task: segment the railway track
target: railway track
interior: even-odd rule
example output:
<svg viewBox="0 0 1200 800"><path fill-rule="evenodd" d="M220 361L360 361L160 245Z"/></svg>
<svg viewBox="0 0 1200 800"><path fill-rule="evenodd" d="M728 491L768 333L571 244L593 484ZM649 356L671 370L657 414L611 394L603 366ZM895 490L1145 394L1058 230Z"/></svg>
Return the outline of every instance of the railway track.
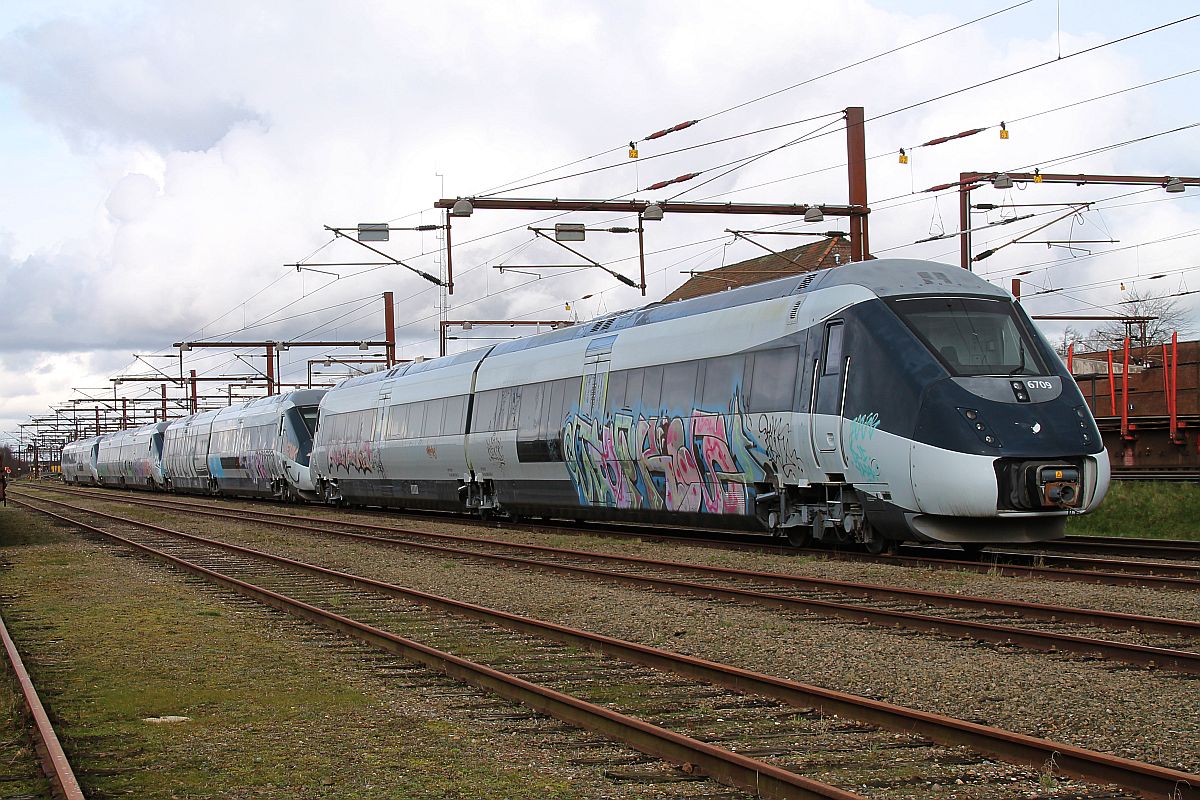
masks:
<svg viewBox="0 0 1200 800"><path fill-rule="evenodd" d="M676 764L686 771L766 797L890 798L929 797L929 779L970 790L970 784L996 784L1002 796L1045 797L1045 777L1057 773L1120 789L1060 785L1055 796L1200 798L1200 776L825 689L486 608L147 523L79 508L68 517L41 506L46 500L23 494L16 502L197 575L236 592L521 703L536 711L625 742L641 751ZM104 518L104 528L81 520L79 514Z"/></svg>
<svg viewBox="0 0 1200 800"><path fill-rule="evenodd" d="M51 790L58 800L83 800L84 796L52 724L14 642L0 615L0 638L8 665L18 685L24 709L29 721L34 748L38 755L40 768L50 783Z"/></svg>
<svg viewBox="0 0 1200 800"><path fill-rule="evenodd" d="M875 585L606 554L399 528L390 526L241 509L234 513L213 510L198 503L116 497L113 502L271 526L451 557L480 559L517 569L545 571L628 586L753 605L887 627L897 627L1002 645L1013 645L1044 652L1065 652L1200 675L1200 622L927 591L894 586ZM63 504L66 509L90 510ZM362 534L344 528L358 528Z"/></svg>
<svg viewBox="0 0 1200 800"><path fill-rule="evenodd" d="M562 521L539 523L492 521L485 523L489 529L497 528L667 542L690 546L781 555L795 555L850 562L895 564L905 566L1106 585L1177 589L1188 591L1200 590L1200 564L1158 564L1153 562L1078 558L1015 552L999 554L987 553L987 560L967 560L958 547L934 546L925 550L929 555L907 555L903 553L920 551L921 545L910 545L898 555L871 555L866 553L818 548L793 548L767 536L738 535L720 531L704 531L618 524L572 524ZM348 512L393 520L408 517L443 520L456 524L483 526L477 518L445 514L371 509L353 509ZM95 498L129 496L134 493L102 489L38 486L42 490ZM183 500L171 495L175 502L209 505L215 500L230 502L231 498L202 498ZM1056 559L1056 566L1043 565L1048 558Z"/></svg>

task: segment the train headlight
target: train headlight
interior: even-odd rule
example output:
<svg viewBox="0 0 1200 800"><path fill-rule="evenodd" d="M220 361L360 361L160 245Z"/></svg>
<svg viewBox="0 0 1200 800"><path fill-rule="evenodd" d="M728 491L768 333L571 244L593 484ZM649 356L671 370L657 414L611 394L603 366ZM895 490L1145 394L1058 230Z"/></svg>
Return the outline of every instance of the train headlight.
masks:
<svg viewBox="0 0 1200 800"><path fill-rule="evenodd" d="M999 439L989 427L982 419L980 413L977 409L969 408L958 408L960 412L982 442L989 447L1000 448L1003 446Z"/></svg>

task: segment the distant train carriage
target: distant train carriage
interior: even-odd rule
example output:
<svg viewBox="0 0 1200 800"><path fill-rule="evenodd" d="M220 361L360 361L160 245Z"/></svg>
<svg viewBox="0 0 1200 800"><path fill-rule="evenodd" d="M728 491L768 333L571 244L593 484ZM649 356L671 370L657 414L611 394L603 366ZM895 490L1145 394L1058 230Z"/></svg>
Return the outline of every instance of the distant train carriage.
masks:
<svg viewBox="0 0 1200 800"><path fill-rule="evenodd" d="M166 488L172 491L191 493L214 493L217 489L208 468L209 443L213 422L219 412L214 410L203 412L172 421L165 430L163 459Z"/></svg>
<svg viewBox="0 0 1200 800"><path fill-rule="evenodd" d="M467 411L476 369L486 351L475 351L449 357L401 365L387 371L354 378L339 385L334 396L327 394L322 403L311 468L318 493L328 500L419 508L463 508L469 470L463 449Z"/></svg>
<svg viewBox="0 0 1200 800"><path fill-rule="evenodd" d="M320 400L325 390L301 390L280 395L273 395L219 411L212 419L206 464L212 487L222 495L257 497L275 497L290 500L313 495L313 485L310 478L309 461Z"/></svg>
<svg viewBox="0 0 1200 800"><path fill-rule="evenodd" d="M102 485L120 488L162 489L165 485L163 458L164 430L168 427L168 422L158 422L136 428L116 432L102 438L98 446L96 469L98 482Z"/></svg>
<svg viewBox="0 0 1200 800"><path fill-rule="evenodd" d="M94 436L89 438L69 443L63 447L61 459L62 474L64 483L80 485L97 485L97 473L96 469L99 443L102 437Z"/></svg>

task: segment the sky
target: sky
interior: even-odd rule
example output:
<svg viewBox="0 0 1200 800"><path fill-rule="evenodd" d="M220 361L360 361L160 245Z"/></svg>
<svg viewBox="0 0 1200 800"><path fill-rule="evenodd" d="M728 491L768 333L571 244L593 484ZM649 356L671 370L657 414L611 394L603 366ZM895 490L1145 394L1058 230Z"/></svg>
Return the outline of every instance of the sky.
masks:
<svg viewBox="0 0 1200 800"><path fill-rule="evenodd" d="M970 170L1200 176L1196 103L1200 60L1192 56L1200 18L1110 43L1197 13L1189 2L1142 4L1072 0L779 2L511 0L503 3L137 2L130 0L5 0L0 6L0 335L0 442L10 442L21 423L73 398L114 396L113 376L179 371L175 341L381 339L384 291L394 292L401 358L438 354L438 319L584 319L657 300L697 272L761 254L725 229L845 230L845 219L807 225L797 218L687 215L646 223L646 297L599 269L532 268L577 260L526 229L566 221L603 227L633 223L620 215L481 210L453 226L455 293L448 296L402 266L292 266L381 260L324 229L377 221L404 228L440 223L435 200L500 192L497 196L846 204L844 108L865 107L871 247L875 255L958 262L957 237L913 243L959 229L956 194L923 192ZM1023 303L1035 315L1122 313L1122 289L1177 294L1200 288L1200 187L1169 195L1159 187L1019 184L1011 190L979 189L972 201L1015 206L972 216L974 253L996 247L1059 217L1066 217L975 264L975 271L1006 289L1023 272ZM440 232L396 231L383 251L435 276L445 267ZM205 375L249 374L264 369L261 351L195 349L184 366ZM637 277L637 240L616 234L590 234L579 250L623 275ZM289 350L281 356L285 381L305 381L311 358L364 356L355 348ZM524 329L477 327L449 343L451 353L516 335ZM158 391L158 384L126 382L114 391L131 398ZM982 133L928 148L921 142L982 126ZM692 171L701 177L656 191L644 187ZM689 129L647 142L649 132L698 119ZM1104 239L1069 250L1035 242ZM780 249L799 240L774 236L763 243ZM1065 323L1040 322L1053 341ZM1177 298L1195 321L1194 295ZM625 154L630 141L640 141L636 161Z"/></svg>

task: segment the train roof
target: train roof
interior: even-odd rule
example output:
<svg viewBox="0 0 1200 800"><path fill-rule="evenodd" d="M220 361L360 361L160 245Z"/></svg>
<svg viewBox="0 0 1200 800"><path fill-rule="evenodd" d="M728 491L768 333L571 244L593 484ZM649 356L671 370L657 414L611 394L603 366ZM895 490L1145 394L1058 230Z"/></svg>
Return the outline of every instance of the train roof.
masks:
<svg viewBox="0 0 1200 800"><path fill-rule="evenodd" d="M969 294L1008 299L1007 293L968 270L952 265L914 259L871 259L785 277L689 299L666 303L660 302L622 311L566 327L453 355L401 365L388 370L355 377L342 382L333 391L373 383L395 377L467 363L475 363L490 355L500 355L621 330L814 291L839 285L860 285L881 297L929 294Z"/></svg>
<svg viewBox="0 0 1200 800"><path fill-rule="evenodd" d="M701 314L842 285L859 285L882 297L934 294L965 294L990 296L1007 300L1008 294L971 272L952 265L913 259L872 259L763 282L686 300L653 304L616 313L581 324L496 345L491 352L495 355L516 352L535 347Z"/></svg>

